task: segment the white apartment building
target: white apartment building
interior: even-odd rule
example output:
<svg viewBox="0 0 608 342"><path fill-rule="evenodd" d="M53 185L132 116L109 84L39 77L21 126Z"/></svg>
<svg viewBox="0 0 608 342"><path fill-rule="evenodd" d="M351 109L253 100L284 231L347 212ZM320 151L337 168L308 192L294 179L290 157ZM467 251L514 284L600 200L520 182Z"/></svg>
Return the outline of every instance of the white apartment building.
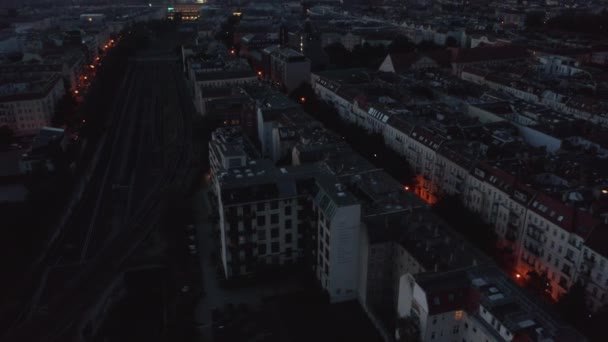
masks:
<svg viewBox="0 0 608 342"><path fill-rule="evenodd" d="M310 75L311 61L301 53L289 48L282 48L273 52L270 57L270 79L279 85L284 87L287 92L291 92L303 83L307 83L310 82Z"/></svg>
<svg viewBox="0 0 608 342"><path fill-rule="evenodd" d="M313 209L317 214L316 226L317 230L317 247L315 255L316 259L316 276L322 287L329 295L331 302L337 302L356 299L358 291L359 267L359 235L361 215L361 206L355 197L346 190L344 186L332 177L318 177L317 182L319 190L314 199Z"/></svg>
<svg viewBox="0 0 608 342"><path fill-rule="evenodd" d="M408 143L409 136L411 132L414 127L409 121L402 117L398 115L394 115L389 118L386 126L383 133L384 143L400 155L405 156Z"/></svg>
<svg viewBox="0 0 608 342"><path fill-rule="evenodd" d="M65 93L64 85L60 75L57 74L43 75L23 77L25 75L6 75L6 81L0 82L0 126L6 125L13 130L16 136L35 135L42 127L51 125L51 120L55 113L55 107L58 101Z"/></svg>

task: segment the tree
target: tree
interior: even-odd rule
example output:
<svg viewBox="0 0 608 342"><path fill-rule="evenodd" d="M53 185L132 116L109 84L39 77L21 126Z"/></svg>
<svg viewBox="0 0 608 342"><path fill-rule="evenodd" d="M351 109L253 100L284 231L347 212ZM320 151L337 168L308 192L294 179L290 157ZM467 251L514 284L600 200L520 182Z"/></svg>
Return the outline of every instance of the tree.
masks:
<svg viewBox="0 0 608 342"><path fill-rule="evenodd" d="M558 310L565 320L577 327L583 327L589 317L589 313L586 306L587 298L584 285L580 282L575 282L570 288L568 292L561 297L558 303Z"/></svg>
<svg viewBox="0 0 608 342"><path fill-rule="evenodd" d="M388 47L388 52L391 53L405 53L412 52L414 51L416 47L414 43L410 41L407 37L400 35L394 39Z"/></svg>
<svg viewBox="0 0 608 342"><path fill-rule="evenodd" d="M540 274L534 270L527 273L527 278L525 286L529 291L536 295L544 298L548 298L548 291L550 291L550 286L549 280L546 273Z"/></svg>
<svg viewBox="0 0 608 342"><path fill-rule="evenodd" d="M9 126L5 125L1 127L0 128L0 145L5 145L5 146L10 144L13 142L14 134L13 130L9 127Z"/></svg>
<svg viewBox="0 0 608 342"><path fill-rule="evenodd" d="M460 46L458 41L452 36L448 36L446 40L445 45L448 47L458 47Z"/></svg>
<svg viewBox="0 0 608 342"><path fill-rule="evenodd" d="M324 48L325 53L328 55L330 63L335 66L342 67L347 67L351 66L352 59L351 53L340 43L334 43L329 45Z"/></svg>
<svg viewBox="0 0 608 342"><path fill-rule="evenodd" d="M459 197L455 196L447 196L442 198L433 205L433 211L446 221L451 222L454 229L463 234L473 245L495 258L497 251L496 247L497 243L497 236L492 226L484 222L478 214L465 207Z"/></svg>
<svg viewBox="0 0 608 342"><path fill-rule="evenodd" d="M55 126L71 125L76 123L78 120L76 108L77 106L76 100L71 92L67 92L58 102L56 108L55 113L52 120L52 124Z"/></svg>
<svg viewBox="0 0 608 342"><path fill-rule="evenodd" d="M377 69L381 62L383 61L387 54L387 51L385 47L381 45L377 46L375 45L373 46L367 43L355 46L353 50L352 57L354 65L359 66L375 69Z"/></svg>
<svg viewBox="0 0 608 342"><path fill-rule="evenodd" d="M536 28L540 27L544 25L545 15L545 13L541 11L532 11L527 13L526 14L526 15L524 23L526 28Z"/></svg>
<svg viewBox="0 0 608 342"><path fill-rule="evenodd" d="M418 320L412 317L405 317L403 318L399 318L397 322L397 342L421 342L421 335Z"/></svg>
<svg viewBox="0 0 608 342"><path fill-rule="evenodd" d="M418 44L418 50L423 51L431 51L443 49L444 48L436 44L432 41L423 41Z"/></svg>

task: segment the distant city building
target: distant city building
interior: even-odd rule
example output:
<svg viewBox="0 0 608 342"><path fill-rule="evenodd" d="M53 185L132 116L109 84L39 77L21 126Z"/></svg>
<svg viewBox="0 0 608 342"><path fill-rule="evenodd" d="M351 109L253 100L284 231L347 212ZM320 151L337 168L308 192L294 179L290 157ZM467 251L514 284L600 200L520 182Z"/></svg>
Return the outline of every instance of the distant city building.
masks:
<svg viewBox="0 0 608 342"><path fill-rule="evenodd" d="M284 88L289 93L295 89L303 83L308 83L310 79L310 73L311 63L309 59L299 52L289 48L268 48L263 50L263 53L269 54L269 69L265 70L265 74L269 80Z"/></svg>

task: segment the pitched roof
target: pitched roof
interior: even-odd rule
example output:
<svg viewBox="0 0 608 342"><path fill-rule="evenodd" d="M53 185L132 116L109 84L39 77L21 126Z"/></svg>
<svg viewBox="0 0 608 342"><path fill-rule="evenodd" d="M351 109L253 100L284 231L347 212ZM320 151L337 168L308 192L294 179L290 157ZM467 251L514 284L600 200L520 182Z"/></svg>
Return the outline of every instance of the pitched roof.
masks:
<svg viewBox="0 0 608 342"><path fill-rule="evenodd" d="M439 50L437 51L425 52L395 53L391 53L388 57L390 58L396 73L402 72L410 68L414 64L423 58L428 58L432 60L440 66L448 66L450 59L450 55L449 51L443 50Z"/></svg>

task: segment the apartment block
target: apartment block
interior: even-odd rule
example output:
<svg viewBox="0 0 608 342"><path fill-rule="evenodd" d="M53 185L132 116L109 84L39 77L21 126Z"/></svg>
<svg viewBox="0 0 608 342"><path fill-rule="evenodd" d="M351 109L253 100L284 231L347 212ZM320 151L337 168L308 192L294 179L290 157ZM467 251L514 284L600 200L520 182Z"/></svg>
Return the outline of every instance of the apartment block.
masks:
<svg viewBox="0 0 608 342"><path fill-rule="evenodd" d="M553 314L532 298L496 268L492 266L479 266L443 273L431 273L416 275L408 274L403 276L400 282L398 312L399 318L410 320L420 327L420 339L424 341L549 341L553 340L568 341L586 341L584 337L571 327L566 325ZM396 338L408 336L406 330L397 328Z"/></svg>
<svg viewBox="0 0 608 342"><path fill-rule="evenodd" d="M3 79L0 83L0 126L6 125L13 130L16 136L35 135L42 127L49 126L55 113L55 107L58 100L66 93L60 74L38 74L34 75L12 74L2 74Z"/></svg>
<svg viewBox="0 0 608 342"><path fill-rule="evenodd" d="M415 182L408 187L424 201L432 203L447 195L458 195L465 205L493 227L498 237L498 247L507 252L514 269L513 276L526 277L533 271L548 279L547 291L557 301L575 282L585 282L589 309L596 310L606 305L606 273L600 260L606 256L605 248L598 246L589 237L595 234L601 235L606 230L608 207L608 181L602 175L608 171L596 158L604 158L605 152L602 140L598 135L588 135L573 121L562 114L520 100L508 101L493 93L484 96L478 104L467 103L458 110L440 103L406 105L402 104L374 105L381 97L369 97L370 92L380 92L373 79L356 78L351 70L350 75L333 72L315 74L312 78L313 88L320 97L334 105L345 122L357 123L371 132L378 131L363 120L351 119L365 114L364 108L382 108L389 118L380 126L386 145L406 158L417 175ZM589 271L581 256L584 249L593 250L595 271ZM592 149L597 157L578 152ZM384 93L395 98L395 93L388 89ZM390 112L390 107L404 110ZM356 94L345 98L344 93ZM347 98L354 98L349 106ZM352 88L360 89L358 95Z"/></svg>

